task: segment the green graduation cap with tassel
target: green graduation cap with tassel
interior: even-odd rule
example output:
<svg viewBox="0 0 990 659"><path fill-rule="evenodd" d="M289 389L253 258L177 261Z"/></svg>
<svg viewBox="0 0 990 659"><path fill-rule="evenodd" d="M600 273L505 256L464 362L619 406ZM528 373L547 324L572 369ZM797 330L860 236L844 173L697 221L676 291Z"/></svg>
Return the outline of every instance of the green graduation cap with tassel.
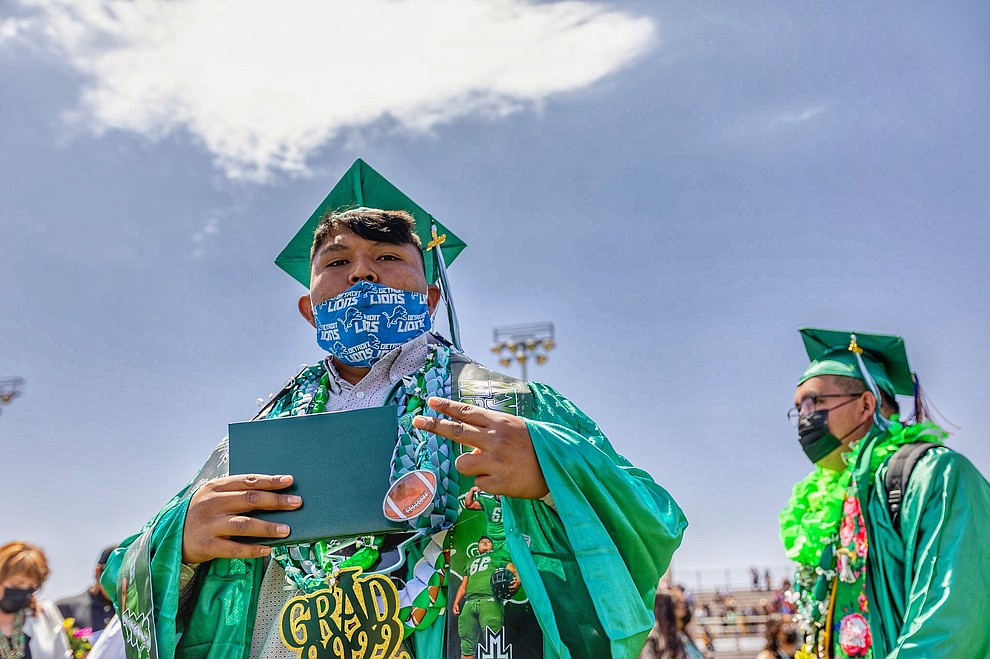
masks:
<svg viewBox="0 0 990 659"><path fill-rule="evenodd" d="M865 365L868 374L880 388L891 395L914 395L914 381L908 361L903 338L895 335L871 334L803 327L800 331L811 363L799 380L798 385L811 378L822 375L837 375L855 378L868 383L860 365Z"/></svg>
<svg viewBox="0 0 990 659"><path fill-rule="evenodd" d="M916 374L912 372L908 360L903 337L892 335L859 333L848 331L813 328L802 328L800 332L811 363L798 380L798 386L810 378L825 375L835 375L849 377L863 381L879 402L881 389L893 399L898 395L912 396L914 400L914 419L921 419L926 414ZM879 404L875 413L875 423L882 428L886 428L890 422L881 415Z"/></svg>
<svg viewBox="0 0 990 659"><path fill-rule="evenodd" d="M357 159L346 172L278 256L274 263L299 282L309 289L311 272L310 253L315 231L322 220L328 213L362 207L393 211L400 210L408 212L414 219L416 232L421 241L427 282L438 285L447 308L452 342L460 349L458 324L445 269L466 246L462 240L379 173L361 159Z"/></svg>
<svg viewBox="0 0 990 659"><path fill-rule="evenodd" d="M431 215L361 159L357 159L332 189L278 256L274 262L296 280L308 288L310 284L310 251L315 231L320 222L328 212L364 207L385 210L405 210L415 219L416 231L422 242L428 283L436 283L439 278L440 265L431 246L434 238L434 226L439 240L444 265L449 265L465 247L465 243Z"/></svg>

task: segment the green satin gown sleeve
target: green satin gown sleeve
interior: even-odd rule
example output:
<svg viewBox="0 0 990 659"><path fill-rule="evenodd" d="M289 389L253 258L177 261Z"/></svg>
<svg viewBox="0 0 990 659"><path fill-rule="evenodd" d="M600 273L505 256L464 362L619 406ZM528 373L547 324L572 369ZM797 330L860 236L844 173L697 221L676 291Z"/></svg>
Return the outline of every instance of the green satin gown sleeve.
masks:
<svg viewBox="0 0 990 659"><path fill-rule="evenodd" d="M151 568L155 626L160 656L171 656L178 625L179 580L181 567L182 533L188 501L178 496L165 506L141 532L125 539L109 558L101 577L101 582L119 612L120 604L118 600L117 585L121 564L125 551L141 534L151 528Z"/></svg>
<svg viewBox="0 0 990 659"><path fill-rule="evenodd" d="M151 561L153 608L159 659L182 657L186 659L233 659L247 657L250 647L258 592L263 574L263 562L255 559L216 559L201 565L187 602L180 607L180 577L182 566L182 540L185 517L192 492L187 488L169 502L145 528L151 527ZM101 582L118 607L116 588L121 560L126 549L140 534L125 539L108 561Z"/></svg>
<svg viewBox="0 0 990 659"><path fill-rule="evenodd" d="M990 485L966 457L944 448L937 448L930 451L915 467L906 490L899 534L891 526L882 484L887 467L878 470L870 498L872 586L869 596L875 656L891 659L916 659L938 657L990 658Z"/></svg>
<svg viewBox="0 0 990 659"><path fill-rule="evenodd" d="M570 402L548 386L535 383L530 385L536 402L534 418L526 421L557 512L540 501L503 499L503 512L508 546L544 632L547 657L637 657L653 624L652 610L656 587L682 537L688 521L671 496L647 474L616 453L597 425Z"/></svg>

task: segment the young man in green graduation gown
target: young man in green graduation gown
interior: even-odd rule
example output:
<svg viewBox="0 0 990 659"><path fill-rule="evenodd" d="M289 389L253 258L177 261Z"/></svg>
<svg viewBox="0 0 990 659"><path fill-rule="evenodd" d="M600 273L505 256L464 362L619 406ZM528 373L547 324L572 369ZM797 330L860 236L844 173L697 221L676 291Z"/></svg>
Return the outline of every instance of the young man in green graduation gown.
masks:
<svg viewBox="0 0 990 659"><path fill-rule="evenodd" d="M817 469L795 486L791 499L781 515L781 534L789 557L798 563L793 595L806 640L799 657L886 657L893 658L990 657L990 524L990 485L966 458L942 445L947 433L925 418L923 400L900 337L816 329L800 330L811 362L800 378L789 416L798 429L801 446ZM915 412L910 423L900 419L896 395L915 396Z"/></svg>
<svg viewBox="0 0 990 659"><path fill-rule="evenodd" d="M404 561L386 560L391 537L374 536L271 548L242 538L285 538L290 528L251 516L254 510L296 510L303 502L281 491L292 482L292 474L227 474L227 440L223 440L201 472L138 534L126 540L107 565L103 582L116 598L131 656L236 658L273 657L413 657L435 659L459 653L460 645L446 624L451 556L463 550L457 524L465 493L475 486L501 497L504 545L528 598L529 625L541 639L535 651L517 649L515 657L636 657L652 625L651 608L655 587L681 537L687 521L671 497L646 474L617 454L593 421L551 388L493 373L457 350L457 329L445 267L464 246L459 239L361 160L353 165L275 262L310 290L298 300L300 313L315 329L326 359L299 372L258 416L266 419L397 404L399 427L391 478L394 483L425 483L426 511L405 521ZM454 345L431 331L431 316L444 297ZM393 506L398 516L415 507L423 498Z"/></svg>

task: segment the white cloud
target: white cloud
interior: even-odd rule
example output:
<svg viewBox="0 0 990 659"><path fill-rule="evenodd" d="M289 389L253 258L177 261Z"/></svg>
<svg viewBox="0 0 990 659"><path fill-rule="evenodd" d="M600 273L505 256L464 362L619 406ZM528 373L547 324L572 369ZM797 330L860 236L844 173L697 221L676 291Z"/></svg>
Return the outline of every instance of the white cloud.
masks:
<svg viewBox="0 0 990 659"><path fill-rule="evenodd" d="M529 0L298 0L288 3L247 0L19 0L36 11L49 42L87 77L78 111L69 114L98 133L111 129L130 131L155 139L183 127L199 140L229 177L263 179L275 172L307 173L307 161L319 147L355 129L377 125L420 134L467 115L500 117L535 106L554 94L585 88L647 52L656 39L654 22L584 0L535 4Z"/></svg>
<svg viewBox="0 0 990 659"><path fill-rule="evenodd" d="M200 230L193 234L191 238L194 245L193 250L191 254L193 258L197 258L201 257L205 254L204 243L209 237L214 236L220 233L220 223L218 215L212 215L207 221Z"/></svg>
<svg viewBox="0 0 990 659"><path fill-rule="evenodd" d="M784 136L794 134L794 131L811 130L814 125L802 126L815 118L829 112L829 105L823 104L809 105L797 104L779 105L769 108L761 108L738 117L722 125L714 126L705 139L715 145L738 141L763 140L772 136Z"/></svg>
<svg viewBox="0 0 990 659"><path fill-rule="evenodd" d="M33 23L30 20L22 18L10 18L0 22L0 44L6 41L10 41L23 35L33 27Z"/></svg>
<svg viewBox="0 0 990 659"><path fill-rule="evenodd" d="M201 229L192 236L192 242L199 243L206 239L209 236L219 234L219 220L215 217L211 217Z"/></svg>
<svg viewBox="0 0 990 659"><path fill-rule="evenodd" d="M823 106L819 105L797 110L785 111L781 112L776 116L776 120L781 123L793 124L796 123L803 123L820 115L827 109Z"/></svg>

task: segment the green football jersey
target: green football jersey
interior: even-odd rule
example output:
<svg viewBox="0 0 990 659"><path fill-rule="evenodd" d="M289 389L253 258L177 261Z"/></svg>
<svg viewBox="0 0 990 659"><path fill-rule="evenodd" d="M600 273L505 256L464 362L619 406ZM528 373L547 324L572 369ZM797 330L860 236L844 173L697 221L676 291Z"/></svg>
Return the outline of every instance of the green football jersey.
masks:
<svg viewBox="0 0 990 659"><path fill-rule="evenodd" d="M471 561L468 571L468 583L466 591L466 598L479 597L494 597L491 586L491 576L494 571L507 565L510 561L508 554L503 551L493 550L478 556Z"/></svg>
<svg viewBox="0 0 990 659"><path fill-rule="evenodd" d="M487 535L492 539L494 544L498 546L505 542L505 533L502 518L501 500L491 495L481 495L474 499L480 504L487 519Z"/></svg>

